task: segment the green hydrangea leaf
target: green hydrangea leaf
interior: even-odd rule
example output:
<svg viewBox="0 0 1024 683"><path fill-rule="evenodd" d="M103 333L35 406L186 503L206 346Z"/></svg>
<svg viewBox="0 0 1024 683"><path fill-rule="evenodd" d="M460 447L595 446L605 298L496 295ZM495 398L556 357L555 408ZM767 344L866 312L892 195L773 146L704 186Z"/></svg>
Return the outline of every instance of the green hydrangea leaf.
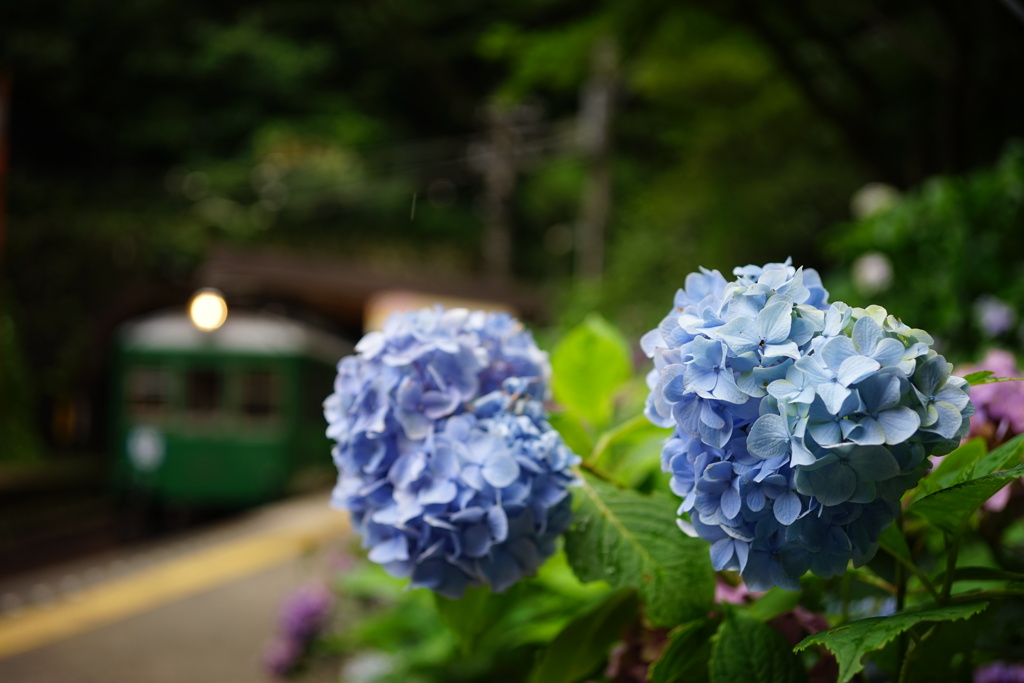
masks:
<svg viewBox="0 0 1024 683"><path fill-rule="evenodd" d="M904 560L904 564L912 563L911 553L905 537L894 522L884 529L879 538L879 546L898 559Z"/></svg>
<svg viewBox="0 0 1024 683"><path fill-rule="evenodd" d="M610 422L613 411L613 395L632 374L629 346L624 337L611 325L600 316L590 315L581 324L570 331L552 351L552 387L555 400L569 411L577 413L587 420L594 429L602 429Z"/></svg>
<svg viewBox="0 0 1024 683"><path fill-rule="evenodd" d="M653 471L661 473L661 453L664 442L671 434L670 430L653 425L644 415L641 414L601 434L588 460L614 481L626 487L633 488Z"/></svg>
<svg viewBox="0 0 1024 683"><path fill-rule="evenodd" d="M993 380L989 379L994 375L994 371L978 371L964 376L963 379L968 382L969 385L974 386L984 384Z"/></svg>
<svg viewBox="0 0 1024 683"><path fill-rule="evenodd" d="M597 605L569 622L545 650L533 671L530 680L534 683L574 683L592 674L606 661L609 649L619 639L623 626L637 617L639 606L635 591L631 589L622 589L611 594Z"/></svg>
<svg viewBox="0 0 1024 683"><path fill-rule="evenodd" d="M991 567L977 566L956 567L953 573L953 582L963 581L980 582L992 581L1005 582L1024 582L1024 574ZM946 572L942 572L932 581L940 586L945 580Z"/></svg>
<svg viewBox="0 0 1024 683"><path fill-rule="evenodd" d="M707 619L701 619L682 624L671 631L666 646L658 660L652 664L647 677L650 683L705 683L709 680L708 667L711 651L711 639L715 632L718 623Z"/></svg>
<svg viewBox="0 0 1024 683"><path fill-rule="evenodd" d="M839 665L839 683L846 683L864 668L861 659L865 653L880 649L897 636L920 623L952 621L969 618L985 609L989 603L979 602L970 604L949 606L913 612L907 612L885 617L870 618L856 621L807 637L796 646L795 651L799 652L812 645L823 645L835 655Z"/></svg>
<svg viewBox="0 0 1024 683"><path fill-rule="evenodd" d="M981 371L969 374L963 377L971 386L975 386L999 382L1014 381L1024 381L1024 378L1002 377L995 377L993 371Z"/></svg>
<svg viewBox="0 0 1024 683"><path fill-rule="evenodd" d="M565 546L570 565L581 581L604 580L613 586L635 588L645 603L647 616L654 625L673 626L704 615L711 606L714 593L714 575L706 542L691 538L681 532L676 523L676 501L665 495L646 496L631 490L622 490L587 475L575 495L578 502L573 524L565 536Z"/></svg>
<svg viewBox="0 0 1024 683"><path fill-rule="evenodd" d="M481 640L504 616L508 608L516 603L522 590L522 584L517 584L502 594L495 594L485 587L468 588L461 599L450 599L434 594L435 605L442 622L451 630L464 653L472 652Z"/></svg>
<svg viewBox="0 0 1024 683"><path fill-rule="evenodd" d="M982 457L977 463L974 469L974 476L978 477L1010 468L1020 463L1024 454L1024 434L1015 437Z"/></svg>
<svg viewBox="0 0 1024 683"><path fill-rule="evenodd" d="M806 676L800 659L781 635L765 624L738 611L733 611L728 614L713 641L709 669L711 683L797 683L806 681Z"/></svg>
<svg viewBox="0 0 1024 683"><path fill-rule="evenodd" d="M565 411L549 413L548 421L555 430L559 432L567 446L575 453L581 456L585 456L593 451L594 446L592 438L583 424L578 414Z"/></svg>
<svg viewBox="0 0 1024 683"><path fill-rule="evenodd" d="M970 517L983 503L1008 483L1024 475L1024 464L1020 464L1011 469L986 475L937 492L915 501L907 508L907 512L922 518L951 535L959 533Z"/></svg>
<svg viewBox="0 0 1024 683"><path fill-rule="evenodd" d="M940 490L966 481L974 477L976 466L988 451L983 439L975 438L962 445L944 457L941 463L921 480L917 490L917 497L922 497Z"/></svg>
<svg viewBox="0 0 1024 683"><path fill-rule="evenodd" d="M801 595L799 592L791 591L775 587L759 597L746 608L746 614L759 621L768 621L794 608L799 604Z"/></svg>

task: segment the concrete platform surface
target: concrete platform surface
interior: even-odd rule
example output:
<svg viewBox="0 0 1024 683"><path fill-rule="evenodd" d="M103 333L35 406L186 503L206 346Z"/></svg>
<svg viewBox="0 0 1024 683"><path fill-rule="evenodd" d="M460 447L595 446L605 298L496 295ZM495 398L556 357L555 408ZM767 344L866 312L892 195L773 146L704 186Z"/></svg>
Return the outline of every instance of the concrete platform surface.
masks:
<svg viewBox="0 0 1024 683"><path fill-rule="evenodd" d="M292 590L309 583L328 580L332 553L342 553L348 544L347 515L328 508L325 492L268 506L227 523L154 546L145 546L8 580L0 588L6 608L0 619L0 681L7 683L246 683L269 680L261 668L262 651L272 635L280 603ZM334 671L321 671L312 680L334 680Z"/></svg>

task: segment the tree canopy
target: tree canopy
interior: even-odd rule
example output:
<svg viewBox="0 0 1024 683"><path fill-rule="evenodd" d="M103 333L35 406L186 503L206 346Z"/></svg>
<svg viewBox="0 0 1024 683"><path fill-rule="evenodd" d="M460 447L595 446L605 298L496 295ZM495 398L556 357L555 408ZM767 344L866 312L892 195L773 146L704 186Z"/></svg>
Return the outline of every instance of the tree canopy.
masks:
<svg viewBox="0 0 1024 683"><path fill-rule="evenodd" d="M514 184L501 201L511 238L510 273L556 296L567 322L596 307L634 330L649 328L670 304L670 292L697 264L712 267L785 258L824 268L846 257L822 251L822 234L847 219L851 193L870 180L907 188L939 173L960 173L991 164L1024 125L1024 94L1015 85L1024 53L1024 23L1003 3L785 0L776 3L636 0L528 2L297 1L43 0L0 7L0 68L12 77L7 235L2 280L36 391L52 397L73 391L89 350L88 329L128 292L183 286L213 245L224 243L355 254L362 259L483 273L495 146L495 112L505 112L510 139L504 153ZM602 41L615 47L608 146L610 199L602 280L573 283L574 236L584 189L596 166L577 143L582 93L595 74L594 49Z"/></svg>

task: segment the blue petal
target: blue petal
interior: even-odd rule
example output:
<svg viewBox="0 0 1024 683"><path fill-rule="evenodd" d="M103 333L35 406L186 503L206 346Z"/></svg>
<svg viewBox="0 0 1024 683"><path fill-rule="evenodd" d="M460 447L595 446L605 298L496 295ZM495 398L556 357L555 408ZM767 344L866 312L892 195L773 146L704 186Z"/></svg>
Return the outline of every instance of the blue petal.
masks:
<svg viewBox="0 0 1024 683"><path fill-rule="evenodd" d="M761 354L766 358L783 357L787 357L798 360L801 356L798 346L792 341L774 344L766 344Z"/></svg>
<svg viewBox="0 0 1024 683"><path fill-rule="evenodd" d="M936 401L941 401L951 403L957 410L961 410L966 406L970 399L966 389L966 382L963 387L955 383L958 380L963 382L962 378L951 376L947 381L945 386L941 390L935 394Z"/></svg>
<svg viewBox="0 0 1024 683"><path fill-rule="evenodd" d="M687 434L693 438L699 438L701 421L700 418L702 408L704 401L691 395L692 400L684 401L675 404L672 409L672 414L678 424Z"/></svg>
<svg viewBox="0 0 1024 683"><path fill-rule="evenodd" d="M735 570L739 569L739 563L735 559L734 546L737 542L727 536L715 542L711 545L710 552L714 570L719 571L728 569Z"/></svg>
<svg viewBox="0 0 1024 683"><path fill-rule="evenodd" d="M821 329L821 323L816 323L807 317L799 317L793 319L790 334L791 339L798 345L803 345L813 337L815 333ZM801 308L803 316L811 312ZM813 312L818 312L812 309Z"/></svg>
<svg viewBox="0 0 1024 683"><path fill-rule="evenodd" d="M731 481L734 475L733 463L725 461L719 461L711 464L706 467L701 475L702 480L710 482L727 482Z"/></svg>
<svg viewBox="0 0 1024 683"><path fill-rule="evenodd" d="M840 444L843 440L840 428L839 423L832 420L820 422L809 422L808 427L808 432L815 442L821 446L832 446Z"/></svg>
<svg viewBox="0 0 1024 683"><path fill-rule="evenodd" d="M938 420L926 430L947 439L954 438L957 434L961 426L963 419L959 410L953 405L944 401L940 401L933 404L938 413Z"/></svg>
<svg viewBox="0 0 1024 683"><path fill-rule="evenodd" d="M900 399L900 388L898 378L894 376L876 375L865 380L857 387L857 391L863 402L865 412L872 412L886 409L898 404Z"/></svg>
<svg viewBox="0 0 1024 683"><path fill-rule="evenodd" d="M856 444L864 446L871 445L880 445L886 442L885 433L878 421L870 417L863 417L854 427L850 429L847 435L848 439Z"/></svg>
<svg viewBox="0 0 1024 683"><path fill-rule="evenodd" d="M508 451L500 453L495 453L488 457L482 469L482 477L490 485L498 489L506 487L513 483L519 477L520 468L514 457Z"/></svg>
<svg viewBox="0 0 1024 683"><path fill-rule="evenodd" d="M893 366L897 365L903 358L905 348L901 342L895 339L887 338L880 341L871 355L884 367Z"/></svg>
<svg viewBox="0 0 1024 683"><path fill-rule="evenodd" d="M703 337L697 337L693 341L690 347L691 352L695 364L708 368L722 365L726 357L726 348L719 342Z"/></svg>
<svg viewBox="0 0 1024 683"><path fill-rule="evenodd" d="M885 447L867 447L865 448L854 448L851 452L849 458L850 467L857 473L859 479L871 482L888 480L900 474L900 467L897 461Z"/></svg>
<svg viewBox="0 0 1024 683"><path fill-rule="evenodd" d="M407 487L420 477L426 466L426 457L421 451L411 451L399 456L391 467L388 474L388 479L397 486L402 487Z"/></svg>
<svg viewBox="0 0 1024 683"><path fill-rule="evenodd" d="M839 367L838 374L839 380L843 385L848 386L860 381L875 372L880 368L880 363L872 358L862 356L855 356L845 359Z"/></svg>
<svg viewBox="0 0 1024 683"><path fill-rule="evenodd" d="M868 316L864 316L855 323L852 334L852 340L855 346L861 354L868 355L873 355L877 344L885 337L880 325ZM902 357L902 348L900 353Z"/></svg>
<svg viewBox="0 0 1024 683"><path fill-rule="evenodd" d="M492 539L497 543L504 542L508 536L509 523L508 518L503 508L499 506L494 506L488 509L486 519L487 523Z"/></svg>
<svg viewBox="0 0 1024 683"><path fill-rule="evenodd" d="M792 322L792 302L784 297L773 298L757 316L756 323L756 330L760 338L771 344L778 344L788 338Z"/></svg>
<svg viewBox="0 0 1024 683"><path fill-rule="evenodd" d="M519 580L522 574L516 561L509 553L501 550L496 550L492 559L482 563L480 568L495 592L502 592Z"/></svg>
<svg viewBox="0 0 1024 683"><path fill-rule="evenodd" d="M487 526L480 524L476 524L468 527L464 530L461 536L462 544L462 551L465 556L476 558L486 555L492 544L492 540L490 531Z"/></svg>
<svg viewBox="0 0 1024 683"><path fill-rule="evenodd" d="M784 495L774 500L773 510L775 517L781 525L790 526L798 517L801 511L801 502L799 497L794 491L787 491Z"/></svg>
<svg viewBox="0 0 1024 683"><path fill-rule="evenodd" d="M949 375L949 365L942 356L935 355L918 364L914 377L914 383L921 391L927 395L933 394Z"/></svg>
<svg viewBox="0 0 1024 683"><path fill-rule="evenodd" d="M784 400L791 403L800 403L807 404L813 401L815 394L814 387L808 384L797 384L789 379L782 379L771 382L767 388L768 393L779 400ZM805 375L802 379L806 381Z"/></svg>
<svg viewBox="0 0 1024 683"><path fill-rule="evenodd" d="M664 384L662 392L666 401L673 403L683 400L687 394L693 393L690 389L686 382L684 374L673 374L668 368L685 368L681 364L674 366L670 366L663 371L663 375L667 380Z"/></svg>
<svg viewBox="0 0 1024 683"><path fill-rule="evenodd" d="M790 463L792 467L812 465L816 462L815 456L805 445L802 438L794 438L792 441L792 453Z"/></svg>
<svg viewBox="0 0 1024 683"><path fill-rule="evenodd" d="M713 429L720 429L725 426L725 419L715 411L713 405L707 401L701 401L700 419L704 424Z"/></svg>
<svg viewBox="0 0 1024 683"><path fill-rule="evenodd" d="M750 547L747 542L737 541L733 543L734 549L739 562L739 571L744 571L748 560Z"/></svg>
<svg viewBox="0 0 1024 683"><path fill-rule="evenodd" d="M390 539L384 542L376 544L369 552L368 557L372 562L384 564L395 561L405 560L409 559L407 538L403 535L397 534Z"/></svg>
<svg viewBox="0 0 1024 683"><path fill-rule="evenodd" d="M711 395L720 400L735 404L740 404L748 401L748 395L738 388L731 371L727 369L719 374L718 382Z"/></svg>
<svg viewBox="0 0 1024 683"><path fill-rule="evenodd" d="M731 350L737 355L757 349L759 341L755 335L755 323L748 318L740 317L729 321L717 331L717 336L728 345Z"/></svg>
<svg viewBox="0 0 1024 683"><path fill-rule="evenodd" d="M851 391L836 381L827 383L820 384L815 387L818 395L829 412L834 415L839 413L845 400L850 396Z"/></svg>
<svg viewBox="0 0 1024 683"><path fill-rule="evenodd" d="M726 518L731 519L735 519L740 511L742 502L738 491L730 485L723 492L721 498L721 509Z"/></svg>
<svg viewBox="0 0 1024 683"><path fill-rule="evenodd" d="M458 397L453 394L434 391L428 391L423 394L421 398L421 404L423 407L423 413L430 419L437 419L443 417L452 413L458 405Z"/></svg>
<svg viewBox="0 0 1024 683"><path fill-rule="evenodd" d="M859 355L852 342L848 337L835 337L822 346L820 354L827 366L834 371L836 370L849 358Z"/></svg>
<svg viewBox="0 0 1024 683"><path fill-rule="evenodd" d="M718 382L719 376L719 372L705 366L695 363L691 363L686 366L684 384L687 389L695 392L706 398L711 398L711 392L715 387Z"/></svg>
<svg viewBox="0 0 1024 683"><path fill-rule="evenodd" d="M790 448L790 436L785 418L775 414L767 414L760 417L751 427L747 440L747 448L751 455L763 459L769 459L789 454Z"/></svg>
<svg viewBox="0 0 1024 683"><path fill-rule="evenodd" d="M920 418L916 412L904 406L899 406L879 413L878 420L885 435L885 443L891 445L901 443L913 436L920 426ZM952 438L951 434L944 438Z"/></svg>
<svg viewBox="0 0 1024 683"><path fill-rule="evenodd" d="M482 507L470 507L451 514L451 520L454 522L466 524L479 522L484 519L486 512Z"/></svg>
<svg viewBox="0 0 1024 683"><path fill-rule="evenodd" d="M423 505L450 503L457 494L458 490L453 481L442 479L434 479L429 482L428 486L420 491L417 496L418 502Z"/></svg>
<svg viewBox="0 0 1024 683"><path fill-rule="evenodd" d="M830 506L838 505L848 500L854 494L857 484L857 476L851 468L842 464L837 464L836 466L815 471L810 473L810 477L812 484L813 494L823 505Z"/></svg>
<svg viewBox="0 0 1024 683"><path fill-rule="evenodd" d="M834 373L830 371L823 365L821 360L816 356L806 356L796 361L794 365L795 371L799 371L804 377L803 379L787 375L787 379L793 381L799 386L814 385L826 383L832 380Z"/></svg>
<svg viewBox="0 0 1024 683"><path fill-rule="evenodd" d="M467 485L478 491L483 490L486 486L486 482L482 475L481 466L474 464L469 464L462 469L461 473L461 477Z"/></svg>

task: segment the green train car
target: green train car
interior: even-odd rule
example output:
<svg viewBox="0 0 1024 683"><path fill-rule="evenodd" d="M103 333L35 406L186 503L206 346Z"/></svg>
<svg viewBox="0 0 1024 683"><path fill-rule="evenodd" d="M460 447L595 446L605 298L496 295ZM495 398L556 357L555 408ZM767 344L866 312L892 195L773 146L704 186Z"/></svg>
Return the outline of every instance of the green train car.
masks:
<svg viewBox="0 0 1024 683"><path fill-rule="evenodd" d="M239 508L267 501L329 481L334 472L321 404L331 391L337 360L353 351L351 343L297 321L261 313L232 312L218 329L206 331L196 326L185 312L161 312L132 321L121 326L114 351L111 416L115 450L114 483L121 492L165 504L212 508Z"/></svg>

